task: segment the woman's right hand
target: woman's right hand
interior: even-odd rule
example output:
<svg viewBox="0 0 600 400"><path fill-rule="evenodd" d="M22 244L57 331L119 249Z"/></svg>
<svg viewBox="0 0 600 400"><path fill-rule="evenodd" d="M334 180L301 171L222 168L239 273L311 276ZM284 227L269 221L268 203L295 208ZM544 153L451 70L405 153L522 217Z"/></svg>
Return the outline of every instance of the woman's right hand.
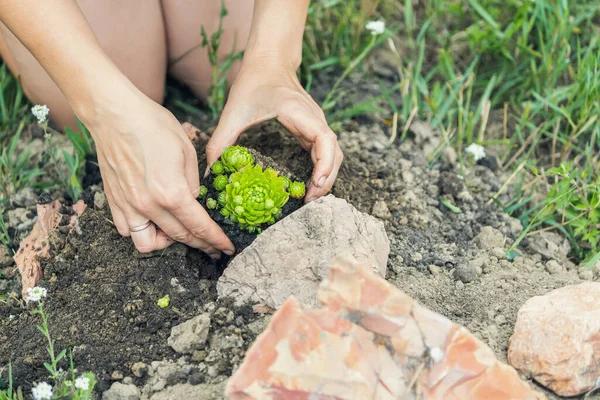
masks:
<svg viewBox="0 0 600 400"><path fill-rule="evenodd" d="M122 236L131 236L137 249L143 253L166 248L175 240L200 249L214 258L219 258L222 252L232 256L235 250L234 245L196 200L200 185L196 151L177 120L170 112L135 89L130 87L120 96L115 96L111 101L97 102L94 110L85 112L88 116L79 115L95 140L104 187L116 227ZM135 227L142 227L149 221L155 223L142 230L135 232Z"/></svg>

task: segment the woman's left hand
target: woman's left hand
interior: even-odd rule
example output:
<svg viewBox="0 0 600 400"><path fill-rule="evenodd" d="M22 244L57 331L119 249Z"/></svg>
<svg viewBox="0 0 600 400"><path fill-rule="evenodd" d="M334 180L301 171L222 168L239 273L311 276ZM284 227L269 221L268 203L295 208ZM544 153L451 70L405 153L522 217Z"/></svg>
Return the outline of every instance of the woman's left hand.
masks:
<svg viewBox="0 0 600 400"><path fill-rule="evenodd" d="M314 100L302 87L293 68L287 67L268 56L262 57L254 57L249 59L245 58L241 69L231 89L228 100L218 125L206 148L208 165L212 165L220 156L224 148L233 145L243 131L262 122L275 118L287 128L305 150L310 151L314 166L312 181L305 198L307 203L330 192L338 173L343 157L336 135L328 126L324 113Z"/></svg>

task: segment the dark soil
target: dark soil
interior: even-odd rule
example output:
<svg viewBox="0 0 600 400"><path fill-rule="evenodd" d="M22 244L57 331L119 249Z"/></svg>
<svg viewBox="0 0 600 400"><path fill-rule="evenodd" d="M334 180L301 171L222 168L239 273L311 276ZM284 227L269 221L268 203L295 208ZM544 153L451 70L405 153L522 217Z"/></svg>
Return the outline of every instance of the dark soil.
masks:
<svg viewBox="0 0 600 400"><path fill-rule="evenodd" d="M178 244L149 256L137 253L130 240L119 235L110 221L110 214L106 208L102 210L89 209L80 220L81 235L70 235L65 246L62 238L55 238L54 258L43 265L45 277L38 285L48 289L48 300L45 307L49 315L50 332L57 342L56 349L72 347L74 362L80 371L93 371L99 380L98 390L107 390L116 371L127 374L133 363L174 358L178 355L166 344L171 328L204 311L206 305L216 301L216 281L222 272L229 258L214 262L200 251ZM18 302L12 301L7 304L0 303L0 368L11 360L14 381L27 388L37 381L45 380L47 373L42 365L47 359L44 339L35 326L40 318L31 312L33 306L23 308ZM284 167L269 157L256 155L258 163L265 167L273 167L290 177L307 176L303 171L310 171L309 158L299 156L296 147L281 146L277 158L281 160L298 160ZM221 216L217 210L209 210L210 214L232 239L238 252L251 243L257 235L239 229ZM222 306L234 311L233 320L242 327L261 317L248 307L234 308L225 303L217 303L213 311ZM290 199L283 211L284 217L302 206L302 200ZM168 294L172 300L170 306L161 310L157 305L157 300ZM246 349L256 336L247 330L241 334ZM245 141L249 146L264 142L264 133L259 132L249 141ZM220 373L231 372L233 365L225 361L220 363ZM200 158L199 169L202 173L205 168L205 158ZM212 189L212 177L203 184ZM197 143L202 154L204 143ZM276 146L270 145L265 150L275 150ZM63 368L68 370L68 364L64 363Z"/></svg>

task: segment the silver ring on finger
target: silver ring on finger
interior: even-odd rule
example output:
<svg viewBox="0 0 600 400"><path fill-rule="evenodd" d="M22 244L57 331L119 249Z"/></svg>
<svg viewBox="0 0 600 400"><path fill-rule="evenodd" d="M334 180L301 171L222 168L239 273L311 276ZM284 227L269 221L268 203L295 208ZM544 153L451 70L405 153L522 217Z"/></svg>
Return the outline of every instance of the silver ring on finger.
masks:
<svg viewBox="0 0 600 400"><path fill-rule="evenodd" d="M152 223L149 219L147 222L142 225L135 227L131 227L129 228L130 232L140 232L148 228Z"/></svg>

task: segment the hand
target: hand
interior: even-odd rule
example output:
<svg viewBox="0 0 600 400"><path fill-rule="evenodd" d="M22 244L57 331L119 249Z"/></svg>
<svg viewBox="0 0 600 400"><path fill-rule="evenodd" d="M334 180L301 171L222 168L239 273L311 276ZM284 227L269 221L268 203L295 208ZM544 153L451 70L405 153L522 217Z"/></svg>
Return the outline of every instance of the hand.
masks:
<svg viewBox="0 0 600 400"><path fill-rule="evenodd" d="M305 150L310 151L314 166L312 183L306 195L307 203L330 192L343 159L343 154L337 141L337 137L329 127L323 112L301 85L293 69L279 64L272 59L264 58L247 59L246 57L236 80L232 86L227 103L224 109L219 123L206 148L208 165L214 163L222 153L223 149L234 144L242 132L250 127L270 119L276 118L290 131Z"/></svg>
<svg viewBox="0 0 600 400"><path fill-rule="evenodd" d="M196 152L177 120L171 113L142 94L137 92L130 96L128 92L125 96L115 96L93 119L84 121L95 139L104 186L116 227L122 236L131 236L137 249L142 253L167 248L174 240L202 250L214 258L220 257L222 251L231 256L235 250L232 243L196 200L200 186ZM143 227L148 220L154 222L160 229L151 224L148 228L135 232L130 232L130 228Z"/></svg>

